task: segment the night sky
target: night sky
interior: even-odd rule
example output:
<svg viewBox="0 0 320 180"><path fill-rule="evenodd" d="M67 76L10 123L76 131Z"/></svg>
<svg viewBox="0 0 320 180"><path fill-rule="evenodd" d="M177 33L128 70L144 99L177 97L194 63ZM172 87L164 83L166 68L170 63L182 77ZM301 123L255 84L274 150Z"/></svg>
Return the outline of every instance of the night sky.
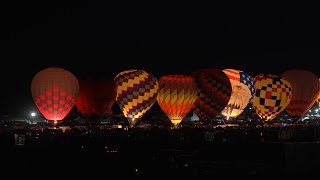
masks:
<svg viewBox="0 0 320 180"><path fill-rule="evenodd" d="M49 67L59 67L67 69L77 75L89 74L99 72L111 77L126 69L142 69L151 73L157 78L167 74L184 74L188 75L200 68L216 68L220 69L229 68L239 69L247 72L254 76L261 73L269 73L280 75L286 70L292 68L301 68L309 70L320 76L319 60L320 56L320 29L318 16L205 16L168 13L156 15L112 11L112 7L105 8L102 4L66 1L64 5L34 2L22 2L18 5L12 3L7 6L6 18L2 26L5 30L5 35L1 74L2 80L0 114L25 114L36 109L32 99L30 87L33 76L42 69Z"/></svg>

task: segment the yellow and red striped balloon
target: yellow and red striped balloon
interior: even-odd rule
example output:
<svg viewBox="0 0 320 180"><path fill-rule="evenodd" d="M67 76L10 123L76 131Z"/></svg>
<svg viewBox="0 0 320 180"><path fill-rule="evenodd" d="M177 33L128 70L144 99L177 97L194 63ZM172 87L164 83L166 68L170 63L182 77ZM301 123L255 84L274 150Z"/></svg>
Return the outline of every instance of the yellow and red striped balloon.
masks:
<svg viewBox="0 0 320 180"><path fill-rule="evenodd" d="M117 91L116 101L124 115L127 118L130 125L134 126L138 119L140 119L152 106L156 100L157 95L158 91L158 82L156 78L148 72L141 70L137 70L131 69L133 70L127 70L123 71L116 75L115 80L118 86Z"/></svg>
<svg viewBox="0 0 320 180"><path fill-rule="evenodd" d="M199 70L192 75L196 83L198 90L196 102L192 108L197 116L203 121L211 120L219 114L220 114L222 110L226 107L230 99L231 95L232 89L230 81L228 77L222 70L214 69L203 69Z"/></svg>
<svg viewBox="0 0 320 180"><path fill-rule="evenodd" d="M158 103L161 108L169 118L174 125L177 126L191 109L196 99L197 89L196 85L194 81L190 76L178 75L167 75L159 78L159 92L157 98Z"/></svg>
<svg viewBox="0 0 320 180"><path fill-rule="evenodd" d="M292 94L292 99L289 104L286 108L287 113L292 117L297 119L305 115L308 110L313 106L316 101L318 97L319 89L319 79L316 75L309 71L301 69L291 69L286 71L280 76L283 78L287 79L291 85L293 93Z"/></svg>
<svg viewBox="0 0 320 180"><path fill-rule="evenodd" d="M290 83L286 80L275 75L271 74L259 74L254 79L256 89L255 94L251 102L254 109L259 117L263 120L271 120L278 116L288 105L292 97L292 89Z"/></svg>

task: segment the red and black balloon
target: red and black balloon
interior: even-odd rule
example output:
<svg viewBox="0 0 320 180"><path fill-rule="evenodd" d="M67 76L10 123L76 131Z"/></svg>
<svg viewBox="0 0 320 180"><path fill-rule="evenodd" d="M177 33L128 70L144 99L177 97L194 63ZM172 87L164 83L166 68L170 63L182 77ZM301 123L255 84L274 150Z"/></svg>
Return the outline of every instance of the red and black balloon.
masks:
<svg viewBox="0 0 320 180"><path fill-rule="evenodd" d="M199 117L201 121L206 121L211 120L219 114L220 114L222 110L226 107L231 97L232 89L231 83L227 75L221 70L211 68L213 69L203 69L199 70L192 75L196 83L198 89L197 98L192 109L194 110L195 114Z"/></svg>

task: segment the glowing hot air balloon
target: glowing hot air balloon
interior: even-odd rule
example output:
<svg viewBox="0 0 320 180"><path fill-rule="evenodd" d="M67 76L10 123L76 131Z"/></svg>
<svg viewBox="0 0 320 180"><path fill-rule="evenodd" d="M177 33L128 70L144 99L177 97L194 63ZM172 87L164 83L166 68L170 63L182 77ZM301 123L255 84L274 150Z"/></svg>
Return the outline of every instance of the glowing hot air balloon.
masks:
<svg viewBox="0 0 320 180"><path fill-rule="evenodd" d="M247 73L242 71L231 69L224 69L223 72L227 74L227 75L230 80L232 87L232 92L230 100L229 100L228 104L221 113L222 115L226 117L227 121L230 118L234 118L240 115L244 110L253 97L255 89L255 85L252 76L251 76Z"/></svg>
<svg viewBox="0 0 320 180"><path fill-rule="evenodd" d="M199 117L201 121L205 121L210 120L217 116L227 105L230 99L231 95L232 89L230 81L228 77L222 70L214 69L203 69L196 72L192 75L196 83L198 89L197 98L192 108L197 116Z"/></svg>
<svg viewBox="0 0 320 180"><path fill-rule="evenodd" d="M31 87L32 96L37 107L44 117L48 120L58 121L59 120L63 120L73 107L79 91L79 84L77 78L70 72L64 69L52 67L42 70L36 74L32 80Z"/></svg>
<svg viewBox="0 0 320 180"><path fill-rule="evenodd" d="M116 101L124 115L127 118L130 125L134 126L138 119L140 119L152 106L156 100L157 95L158 91L158 81L154 76L147 72L142 70L128 70L121 72L115 77L118 87L117 92Z"/></svg>
<svg viewBox="0 0 320 180"><path fill-rule="evenodd" d="M292 89L290 83L284 79L283 79L278 76L270 74L260 74L255 77L254 80L256 88L255 93L251 103L257 114L262 120L272 120L277 116L286 108L290 101L292 97Z"/></svg>
<svg viewBox="0 0 320 180"><path fill-rule="evenodd" d="M111 108L115 101L117 92L117 85L114 79L85 79L81 78L83 79L79 79L80 91L75 103L76 106L79 111L88 121L93 122L99 121L104 115L111 113Z"/></svg>
<svg viewBox="0 0 320 180"><path fill-rule="evenodd" d="M318 107L320 107L320 87L319 87L318 97L317 104L318 102ZM320 77L319 79L319 86L320 86Z"/></svg>
<svg viewBox="0 0 320 180"><path fill-rule="evenodd" d="M318 97L319 89L319 78L314 74L313 73L306 70L298 69L292 69L284 72L281 76L283 78L287 79L291 85L292 87L292 99L289 104L286 108L287 113L296 120L296 121L306 113L314 104Z"/></svg>
<svg viewBox="0 0 320 180"><path fill-rule="evenodd" d="M167 75L159 78L159 92L157 97L157 101L162 110L164 111L176 128L186 115L191 109L196 99L197 92L197 88L195 83L193 79L189 76L179 75Z"/></svg>

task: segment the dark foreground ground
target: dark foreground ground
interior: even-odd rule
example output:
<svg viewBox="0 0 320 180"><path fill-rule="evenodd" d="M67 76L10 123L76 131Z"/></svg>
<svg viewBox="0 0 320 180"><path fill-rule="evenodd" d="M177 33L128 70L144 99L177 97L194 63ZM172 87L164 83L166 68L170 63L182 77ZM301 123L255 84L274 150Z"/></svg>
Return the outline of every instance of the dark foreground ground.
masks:
<svg viewBox="0 0 320 180"><path fill-rule="evenodd" d="M236 134L218 142L216 133L215 140L204 138L204 132L174 132L180 135L165 135L157 129L157 132L150 132L138 131L131 134L113 131L106 134L87 135L87 133L53 134L26 135L25 145L16 145L12 134L2 135L0 141L0 157L1 167L0 171L2 175L7 174L11 177L22 176L39 177L42 173L54 177L129 177L189 177L214 176L231 177L250 176L273 177L290 177L303 176L307 177L318 176L320 168L320 142L304 142L264 141L252 135L251 140L245 140Z"/></svg>

